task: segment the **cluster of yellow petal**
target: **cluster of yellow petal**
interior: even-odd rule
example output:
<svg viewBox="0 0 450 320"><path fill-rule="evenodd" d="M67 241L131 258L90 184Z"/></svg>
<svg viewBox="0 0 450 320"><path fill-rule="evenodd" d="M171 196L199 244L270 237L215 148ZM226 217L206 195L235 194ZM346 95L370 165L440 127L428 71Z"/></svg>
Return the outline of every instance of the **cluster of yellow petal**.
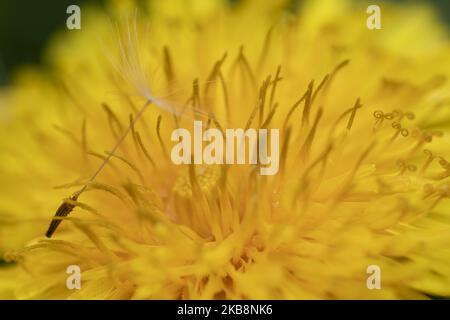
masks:
<svg viewBox="0 0 450 320"><path fill-rule="evenodd" d="M133 16L135 5L132 1L111 1L107 10L83 9L82 30L65 32L56 38L47 52L51 70L22 70L13 85L2 93L0 156L0 253L4 256L0 271L0 297L26 299L218 299L320 299L379 298L398 299L450 296L450 178L450 116L449 103L450 47L445 33L428 7L383 5L383 30L367 30L365 6L349 1L304 1L299 9L287 1L170 0L150 2L138 11L135 45L147 86L155 96L187 110L181 117L151 105L94 183L74 202L75 209L62 223L52 239L44 239L45 230L60 201L86 182L134 117L145 100L114 67L117 54L117 37L109 19L118 20ZM211 116L207 125L223 128L280 128L280 172L274 176L260 176L257 165L177 166L170 161L171 132L178 127L192 128L193 107ZM66 267L78 264L82 271L82 289L70 291L66 286ZM368 265L379 265L382 271L382 290L369 290L366 285Z"/></svg>

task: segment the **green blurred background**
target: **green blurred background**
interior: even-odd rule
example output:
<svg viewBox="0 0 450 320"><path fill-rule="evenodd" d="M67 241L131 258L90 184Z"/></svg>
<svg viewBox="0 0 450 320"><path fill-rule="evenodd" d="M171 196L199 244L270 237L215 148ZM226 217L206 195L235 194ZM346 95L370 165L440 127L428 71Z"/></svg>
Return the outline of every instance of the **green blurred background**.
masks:
<svg viewBox="0 0 450 320"><path fill-rule="evenodd" d="M16 67L23 64L36 64L40 63L42 50L45 46L48 39L54 31L60 28L64 28L67 17L66 10L69 5L74 4L78 5L82 8L83 4L93 4L104 5L104 0L77 1L69 0L0 0L0 85L6 84L11 75L12 70ZM441 15L443 20L450 26L450 0L427 0L426 2L433 4ZM389 0L402 3L409 2L414 2L411 0ZM381 3L384 1L372 0L373 4ZM298 4L301 0L292 0ZM240 0L228 0L231 2L236 2ZM166 1L164 0L153 0L156 1Z"/></svg>

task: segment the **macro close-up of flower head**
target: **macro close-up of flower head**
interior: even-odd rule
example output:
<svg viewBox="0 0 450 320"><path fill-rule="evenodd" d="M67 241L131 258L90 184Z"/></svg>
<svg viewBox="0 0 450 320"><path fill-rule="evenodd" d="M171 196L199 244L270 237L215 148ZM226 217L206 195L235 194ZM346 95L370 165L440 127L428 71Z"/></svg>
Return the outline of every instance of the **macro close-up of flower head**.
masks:
<svg viewBox="0 0 450 320"><path fill-rule="evenodd" d="M18 67L0 91L0 299L211 299L230 300L367 299L450 299L450 45L448 27L436 8L424 1L231 0L110 0L100 4L84 3L59 13L66 20L44 45L43 64Z"/></svg>

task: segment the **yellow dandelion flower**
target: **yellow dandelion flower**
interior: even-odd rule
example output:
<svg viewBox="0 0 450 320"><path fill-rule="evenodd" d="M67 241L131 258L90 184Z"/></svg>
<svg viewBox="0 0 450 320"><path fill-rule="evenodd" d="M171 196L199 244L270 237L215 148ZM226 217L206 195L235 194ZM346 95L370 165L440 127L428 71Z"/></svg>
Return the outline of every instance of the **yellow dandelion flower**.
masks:
<svg viewBox="0 0 450 320"><path fill-rule="evenodd" d="M450 191L449 137L450 119L447 77L450 73L449 44L445 32L429 7L383 5L383 29L370 31L366 26L366 7L347 1L304 1L299 9L289 1L170 0L150 2L136 14L134 1L111 1L107 9L82 9L83 23L81 31L63 33L52 42L47 54L52 70L27 69L19 72L13 85L2 92L0 101L6 107L1 119L0 168L2 201L0 207L0 298L30 299L321 299L376 298L399 299L450 296ZM171 133L178 128L192 129L193 119L201 119L206 126L223 130L230 128L280 129L279 171L274 175L259 175L260 164L218 165L175 165L171 160ZM377 265L382 273L382 289L370 290L367 285L367 269ZM81 271L81 289L71 291L66 282L68 266L78 266ZM47 239L44 232L63 198L57 217ZM111 21L119 21L117 29Z"/></svg>

